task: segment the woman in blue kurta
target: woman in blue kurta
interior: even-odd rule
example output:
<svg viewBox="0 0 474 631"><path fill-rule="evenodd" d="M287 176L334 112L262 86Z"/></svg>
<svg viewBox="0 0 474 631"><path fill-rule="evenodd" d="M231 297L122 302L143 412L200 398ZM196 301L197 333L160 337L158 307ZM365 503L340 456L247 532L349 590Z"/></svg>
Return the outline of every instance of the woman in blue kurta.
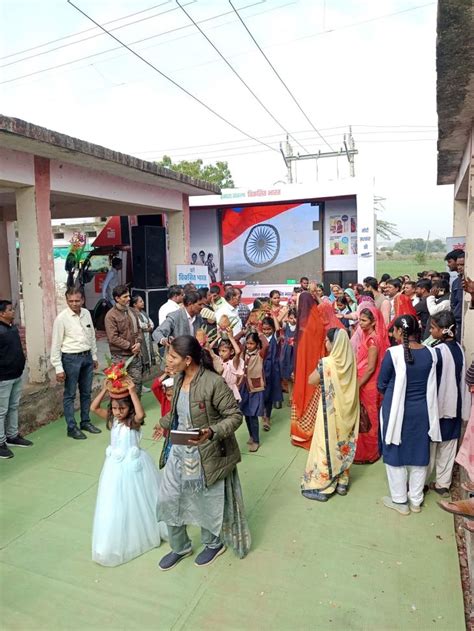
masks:
<svg viewBox="0 0 474 631"><path fill-rule="evenodd" d="M381 432L382 442L381 449L386 469L390 493L390 497L383 497L384 505L404 515L414 512L420 512L420 507L423 501L423 490L430 458L430 438L434 441L440 441L439 420L436 387L436 352L432 349L425 347L419 343L419 325L417 319L409 314L396 319L394 325L394 336L401 344L388 350L384 358L378 380L378 389L384 396L382 407Z"/></svg>
<svg viewBox="0 0 474 631"><path fill-rule="evenodd" d="M262 333L267 338L268 344L268 349L264 361L264 366L265 386L264 397L265 413L263 419L263 429L269 432L271 425L271 416L274 403L282 403L283 397L281 383L281 374L279 360L280 350L279 343L275 335L276 329L276 324L274 318L267 317L262 320Z"/></svg>
<svg viewBox="0 0 474 631"><path fill-rule="evenodd" d="M431 444L431 456L428 477L434 470L435 474L435 480L430 484L430 488L442 496L448 496L452 480L452 474L459 440L461 433L462 420L468 420L470 413L470 396L465 380L466 367L464 353L461 346L456 342L456 326L453 314L449 311L443 311L432 316L430 332L435 341L437 360L438 401L440 420L441 438L442 442Z"/></svg>

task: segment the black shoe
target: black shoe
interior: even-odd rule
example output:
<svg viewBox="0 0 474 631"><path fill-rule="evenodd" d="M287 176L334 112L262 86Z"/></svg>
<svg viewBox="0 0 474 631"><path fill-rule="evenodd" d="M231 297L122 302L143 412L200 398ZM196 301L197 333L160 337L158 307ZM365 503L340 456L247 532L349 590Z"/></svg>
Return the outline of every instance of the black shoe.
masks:
<svg viewBox="0 0 474 631"><path fill-rule="evenodd" d="M8 448L5 442L0 444L0 458L3 459L9 459L14 457L14 453Z"/></svg>
<svg viewBox="0 0 474 631"><path fill-rule="evenodd" d="M176 566L179 562L183 560L183 559L192 555L192 549L188 552L180 555L174 552L170 552L161 559L159 563L159 569L163 571L169 570Z"/></svg>
<svg viewBox="0 0 474 631"><path fill-rule="evenodd" d="M81 430L89 431L88 432L93 434L97 434L101 433L101 430L95 426L89 421L85 422L81 422L80 427Z"/></svg>
<svg viewBox="0 0 474 631"><path fill-rule="evenodd" d="M211 548L206 546L196 558L195 561L195 565L201 567L209 565L216 560L215 559L226 551L226 547L222 544L217 548Z"/></svg>
<svg viewBox="0 0 474 631"><path fill-rule="evenodd" d="M9 446L25 447L29 447L33 445L33 442L24 438L19 434L14 438L8 438L7 436L6 444Z"/></svg>
<svg viewBox="0 0 474 631"><path fill-rule="evenodd" d="M273 406L275 410L276 409L282 409L282 402L278 401L279 402L275 402Z"/></svg>
<svg viewBox="0 0 474 631"><path fill-rule="evenodd" d="M76 427L67 430L67 436L72 438L75 439L82 440L87 438L85 434L80 430Z"/></svg>

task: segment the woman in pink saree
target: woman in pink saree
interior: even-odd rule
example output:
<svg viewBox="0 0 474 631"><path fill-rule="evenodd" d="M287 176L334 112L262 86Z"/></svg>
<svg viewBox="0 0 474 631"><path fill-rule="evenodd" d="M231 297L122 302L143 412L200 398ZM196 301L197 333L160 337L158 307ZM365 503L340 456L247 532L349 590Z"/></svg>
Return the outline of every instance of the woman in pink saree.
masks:
<svg viewBox="0 0 474 631"><path fill-rule="evenodd" d="M377 381L382 361L389 344L386 326L381 312L374 306L368 303L363 303L359 308L359 325L351 340L356 356L361 412L361 419L369 417L370 429L359 433L354 464L366 464L376 462L380 457L378 440L379 428L379 412L382 398L377 389ZM362 429L367 429L362 422Z"/></svg>

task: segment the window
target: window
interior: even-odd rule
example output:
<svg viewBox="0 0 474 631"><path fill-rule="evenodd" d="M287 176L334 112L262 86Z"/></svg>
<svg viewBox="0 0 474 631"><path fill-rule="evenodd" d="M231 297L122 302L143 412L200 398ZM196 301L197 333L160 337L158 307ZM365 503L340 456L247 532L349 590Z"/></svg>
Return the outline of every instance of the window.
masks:
<svg viewBox="0 0 474 631"><path fill-rule="evenodd" d="M58 239L64 239L65 236L63 232L58 232L53 234L53 238Z"/></svg>
<svg viewBox="0 0 474 631"><path fill-rule="evenodd" d="M85 233L87 237L95 237L97 236L97 232L94 230L90 231L86 231L86 233Z"/></svg>

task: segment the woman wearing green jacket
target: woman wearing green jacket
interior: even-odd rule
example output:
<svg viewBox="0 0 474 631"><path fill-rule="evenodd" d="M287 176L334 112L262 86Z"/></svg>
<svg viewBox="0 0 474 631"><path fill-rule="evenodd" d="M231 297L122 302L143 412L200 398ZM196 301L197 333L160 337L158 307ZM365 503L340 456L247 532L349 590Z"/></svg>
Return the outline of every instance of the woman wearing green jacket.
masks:
<svg viewBox="0 0 474 631"><path fill-rule="evenodd" d="M191 524L201 526L201 537L204 548L194 561L197 566L207 566L226 550L226 545L230 545L241 559L246 555L250 547L250 536L244 512L243 499L236 466L242 457L234 434L242 422L242 415L232 392L222 378L214 372L210 356L193 336L178 336L171 344L167 357L167 370L176 376L171 412L159 422L164 429L185 431L198 428L201 432L198 439L188 440L186 445L172 444L169 435L165 441L160 466L164 468L160 486L157 518L167 524L171 552L161 559L159 566L162 571L172 569L183 559L192 554L192 543L187 534L186 526Z"/></svg>

